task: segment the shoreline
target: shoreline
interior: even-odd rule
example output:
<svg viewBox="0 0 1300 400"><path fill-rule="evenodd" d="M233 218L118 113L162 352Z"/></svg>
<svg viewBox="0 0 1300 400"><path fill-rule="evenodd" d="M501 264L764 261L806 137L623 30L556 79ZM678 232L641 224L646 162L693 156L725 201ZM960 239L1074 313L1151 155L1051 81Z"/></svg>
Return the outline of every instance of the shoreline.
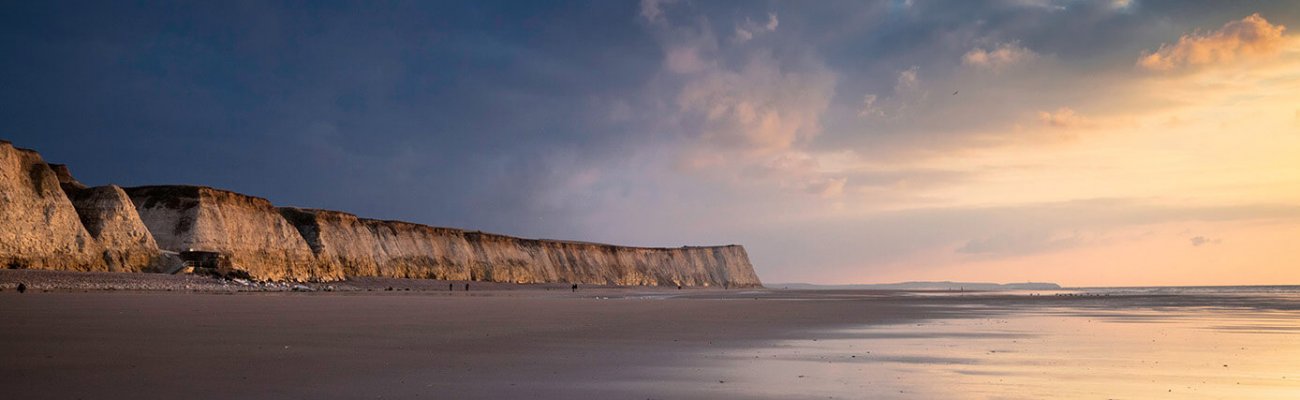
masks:
<svg viewBox="0 0 1300 400"><path fill-rule="evenodd" d="M221 293L236 292L416 292L430 293L464 292L466 283L470 285L470 291L516 291L569 292L571 283L520 283L477 281L371 277L357 277L345 280L328 282L260 282L238 279L230 279L203 275L136 272L102 272L8 269L0 269L0 291L13 291L20 282L26 284L29 290L50 292L112 291ZM681 288L664 286L622 286L579 284L579 290L630 290L683 292L688 291L765 290L763 288L722 288L685 286Z"/></svg>

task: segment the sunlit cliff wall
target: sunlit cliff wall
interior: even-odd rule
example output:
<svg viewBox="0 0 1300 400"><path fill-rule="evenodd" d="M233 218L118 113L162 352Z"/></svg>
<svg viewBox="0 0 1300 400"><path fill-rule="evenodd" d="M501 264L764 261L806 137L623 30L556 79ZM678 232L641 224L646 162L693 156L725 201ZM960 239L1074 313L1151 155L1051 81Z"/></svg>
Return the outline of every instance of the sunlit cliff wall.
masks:
<svg viewBox="0 0 1300 400"><path fill-rule="evenodd" d="M641 248L588 243L529 239L401 222L366 219L335 211L281 208L281 213L296 226L321 261L342 268L348 276L371 276L465 280L480 280L523 283L560 282L624 285L759 286L759 282L743 248L739 246L662 248Z"/></svg>
<svg viewBox="0 0 1300 400"><path fill-rule="evenodd" d="M85 228L104 249L104 259L110 271L132 272L151 271L158 271L164 268L159 248L138 214L131 200L122 188L112 185L80 189L72 188L65 184L65 190L72 202Z"/></svg>
<svg viewBox="0 0 1300 400"><path fill-rule="evenodd" d="M402 222L367 219L336 211L276 207L265 199L202 186L88 187L75 180L66 166L46 164L35 151L16 149L6 141L0 146L0 267L130 272L167 270L177 262L175 258L162 259L159 253L195 250L223 253L230 262L219 272L261 280L294 281L332 281L355 277L424 278L529 283L553 282L619 285L666 285L752 287L761 285L742 246L643 248L580 242L530 239Z"/></svg>
<svg viewBox="0 0 1300 400"><path fill-rule="evenodd" d="M62 270L103 271L108 269L102 257L103 250L83 226L73 205L62 189L57 175L36 151L14 147L10 142L0 141L0 268L57 269Z"/></svg>
<svg viewBox="0 0 1300 400"><path fill-rule="evenodd" d="M276 208L266 199L200 186L147 186L126 189L145 225L153 235L160 248L178 252L192 250L212 251L228 255L233 266L253 278L264 280L323 281L343 279L342 270L317 262L316 258L296 228L283 219Z"/></svg>

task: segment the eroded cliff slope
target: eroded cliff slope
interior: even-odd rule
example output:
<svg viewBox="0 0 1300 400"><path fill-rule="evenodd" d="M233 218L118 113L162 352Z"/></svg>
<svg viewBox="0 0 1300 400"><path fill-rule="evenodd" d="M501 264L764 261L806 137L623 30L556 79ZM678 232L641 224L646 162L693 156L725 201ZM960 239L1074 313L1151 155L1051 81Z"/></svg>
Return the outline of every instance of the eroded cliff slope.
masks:
<svg viewBox="0 0 1300 400"><path fill-rule="evenodd" d="M342 270L316 261L315 256L295 227L282 218L278 210L266 199L200 186L147 186L124 189L133 202L144 224L153 235L160 248L178 252L192 250L211 251L227 255L235 270L261 280L325 281L343 279Z"/></svg>
<svg viewBox="0 0 1300 400"><path fill-rule="evenodd" d="M112 185L78 189L65 182L64 188L81 220L82 224L103 249L104 258L109 270L127 272L158 271L164 268L159 247L139 216L133 203L122 188Z"/></svg>
<svg viewBox="0 0 1300 400"><path fill-rule="evenodd" d="M102 271L107 269L100 246L82 225L73 205L62 189L57 175L36 151L13 147L8 141L0 141L0 267L15 268Z"/></svg>

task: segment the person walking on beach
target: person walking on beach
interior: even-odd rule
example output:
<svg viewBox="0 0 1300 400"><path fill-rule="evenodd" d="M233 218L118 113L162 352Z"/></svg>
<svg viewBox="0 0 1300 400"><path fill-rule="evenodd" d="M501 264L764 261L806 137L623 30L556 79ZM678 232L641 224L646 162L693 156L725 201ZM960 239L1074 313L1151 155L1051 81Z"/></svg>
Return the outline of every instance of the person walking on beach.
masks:
<svg viewBox="0 0 1300 400"><path fill-rule="evenodd" d="M572 283L571 290L572 292L576 292L577 287L578 289L578 284L574 283L573 285Z"/></svg>
<svg viewBox="0 0 1300 400"><path fill-rule="evenodd" d="M466 283L464 287L465 287L465 291L469 291L470 287L469 283Z"/></svg>
<svg viewBox="0 0 1300 400"><path fill-rule="evenodd" d="M454 283L449 283L449 292L454 291Z"/></svg>

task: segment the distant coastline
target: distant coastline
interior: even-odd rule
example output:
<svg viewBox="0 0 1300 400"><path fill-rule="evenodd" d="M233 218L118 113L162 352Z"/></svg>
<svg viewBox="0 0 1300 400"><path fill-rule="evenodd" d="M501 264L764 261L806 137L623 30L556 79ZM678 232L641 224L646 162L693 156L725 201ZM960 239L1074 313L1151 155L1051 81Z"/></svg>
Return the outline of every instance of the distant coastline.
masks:
<svg viewBox="0 0 1300 400"><path fill-rule="evenodd" d="M800 283L774 283L765 285L770 288L804 290L946 290L988 291L1027 290L1058 290L1063 288L1056 283L1042 282L1009 283L971 282L932 281L909 282L876 284L853 284L835 285Z"/></svg>

